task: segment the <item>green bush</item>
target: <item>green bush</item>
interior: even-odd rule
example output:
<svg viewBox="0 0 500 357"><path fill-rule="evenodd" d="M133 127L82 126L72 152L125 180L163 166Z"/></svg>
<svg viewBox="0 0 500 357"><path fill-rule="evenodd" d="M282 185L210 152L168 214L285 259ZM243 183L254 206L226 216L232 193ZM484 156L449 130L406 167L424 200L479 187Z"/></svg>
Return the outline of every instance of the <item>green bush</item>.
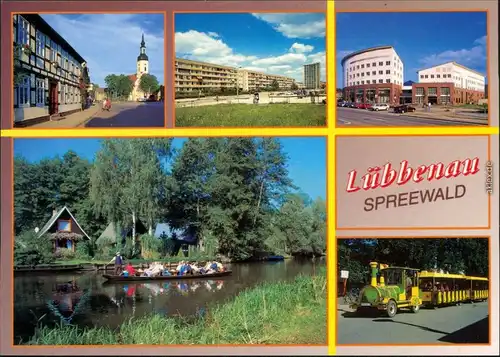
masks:
<svg viewBox="0 0 500 357"><path fill-rule="evenodd" d="M92 250L91 243L87 241L82 241L77 243L76 248L75 257L82 260L91 259L93 255L94 255Z"/></svg>
<svg viewBox="0 0 500 357"><path fill-rule="evenodd" d="M15 237L14 250L14 265L30 265L47 264L51 263L55 260L55 256L53 253L53 242L46 234L38 238L38 234L33 231L27 231Z"/></svg>
<svg viewBox="0 0 500 357"><path fill-rule="evenodd" d="M71 249L65 248L59 248L55 254L55 256L57 259L66 260L70 260L75 258L76 254Z"/></svg>

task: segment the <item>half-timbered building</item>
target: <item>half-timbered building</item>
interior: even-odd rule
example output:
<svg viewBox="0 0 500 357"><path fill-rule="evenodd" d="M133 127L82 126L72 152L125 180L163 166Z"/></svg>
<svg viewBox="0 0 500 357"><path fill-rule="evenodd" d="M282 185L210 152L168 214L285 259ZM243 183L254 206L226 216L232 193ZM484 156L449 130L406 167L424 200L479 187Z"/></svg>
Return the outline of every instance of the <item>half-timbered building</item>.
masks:
<svg viewBox="0 0 500 357"><path fill-rule="evenodd" d="M13 95L14 113L14 126L24 126L34 124L82 110L87 82L84 77L88 77L88 70L84 58L57 32L38 14L14 14L13 22L14 91Z"/></svg>

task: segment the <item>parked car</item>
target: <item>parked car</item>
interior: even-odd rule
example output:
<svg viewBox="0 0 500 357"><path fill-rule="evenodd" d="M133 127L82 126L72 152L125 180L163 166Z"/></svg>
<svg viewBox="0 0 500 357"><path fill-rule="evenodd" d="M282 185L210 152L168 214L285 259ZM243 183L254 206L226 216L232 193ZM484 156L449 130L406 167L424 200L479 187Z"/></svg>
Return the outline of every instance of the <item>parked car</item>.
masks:
<svg viewBox="0 0 500 357"><path fill-rule="evenodd" d="M389 110L389 105L387 104L374 104L370 109L374 111L385 111Z"/></svg>
<svg viewBox="0 0 500 357"><path fill-rule="evenodd" d="M401 105L394 107L394 113L401 113L399 114L414 112L416 111L416 108L412 107L408 105Z"/></svg>
<svg viewBox="0 0 500 357"><path fill-rule="evenodd" d="M353 108L358 108L358 104L360 103L350 103L350 106L348 107Z"/></svg>
<svg viewBox="0 0 500 357"><path fill-rule="evenodd" d="M371 104L367 103L360 103L357 108L360 109L369 109L373 106Z"/></svg>

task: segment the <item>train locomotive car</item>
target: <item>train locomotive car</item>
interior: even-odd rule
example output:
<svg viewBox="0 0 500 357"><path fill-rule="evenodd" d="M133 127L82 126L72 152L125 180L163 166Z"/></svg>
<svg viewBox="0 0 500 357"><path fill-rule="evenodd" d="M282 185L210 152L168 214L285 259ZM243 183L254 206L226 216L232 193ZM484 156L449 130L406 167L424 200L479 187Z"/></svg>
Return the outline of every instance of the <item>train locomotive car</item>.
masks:
<svg viewBox="0 0 500 357"><path fill-rule="evenodd" d="M395 316L399 309L411 309L414 313L418 312L422 304L422 300L419 293L418 269L402 267L390 267L386 265L375 262L370 262L371 274L371 280L370 285L363 287L355 304L351 304L350 308L358 312L366 310L377 310L385 313L391 318Z"/></svg>

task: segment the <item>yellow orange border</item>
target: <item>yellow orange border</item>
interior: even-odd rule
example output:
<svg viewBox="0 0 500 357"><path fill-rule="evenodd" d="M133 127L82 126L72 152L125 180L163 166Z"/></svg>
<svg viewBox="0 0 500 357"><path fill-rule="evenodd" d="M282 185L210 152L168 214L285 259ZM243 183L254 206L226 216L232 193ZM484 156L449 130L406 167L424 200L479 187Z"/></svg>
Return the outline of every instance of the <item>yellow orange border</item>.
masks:
<svg viewBox="0 0 500 357"><path fill-rule="evenodd" d="M0 137L24 138L71 137L144 137L191 137L202 136L206 137L239 136L278 136L282 137L291 136L327 136L327 158L335 158L335 136L397 136L404 135L408 136L475 135L499 135L499 127L409 127L401 128L389 127L385 128L369 127L360 128L352 127L336 127L336 107L327 104L327 127L305 128L278 127L274 128L175 128L169 129L157 128L153 129L133 128L110 130L105 128L80 130L70 129L32 129L28 128L1 130ZM328 219L327 240L328 256L327 263L329 292L335 291L337 282L336 266L335 209L335 163L333 162L327 167L327 185L328 189L327 208ZM333 1L327 1L326 20L326 44L327 54L326 58L327 72L327 103L334 102L336 93L336 84L335 23L335 6ZM329 355L336 355L336 299L329 294L328 302L328 325L327 338ZM380 10L377 12L385 12L389 10ZM164 65L167 66L167 58ZM167 114L164 121L167 122Z"/></svg>

